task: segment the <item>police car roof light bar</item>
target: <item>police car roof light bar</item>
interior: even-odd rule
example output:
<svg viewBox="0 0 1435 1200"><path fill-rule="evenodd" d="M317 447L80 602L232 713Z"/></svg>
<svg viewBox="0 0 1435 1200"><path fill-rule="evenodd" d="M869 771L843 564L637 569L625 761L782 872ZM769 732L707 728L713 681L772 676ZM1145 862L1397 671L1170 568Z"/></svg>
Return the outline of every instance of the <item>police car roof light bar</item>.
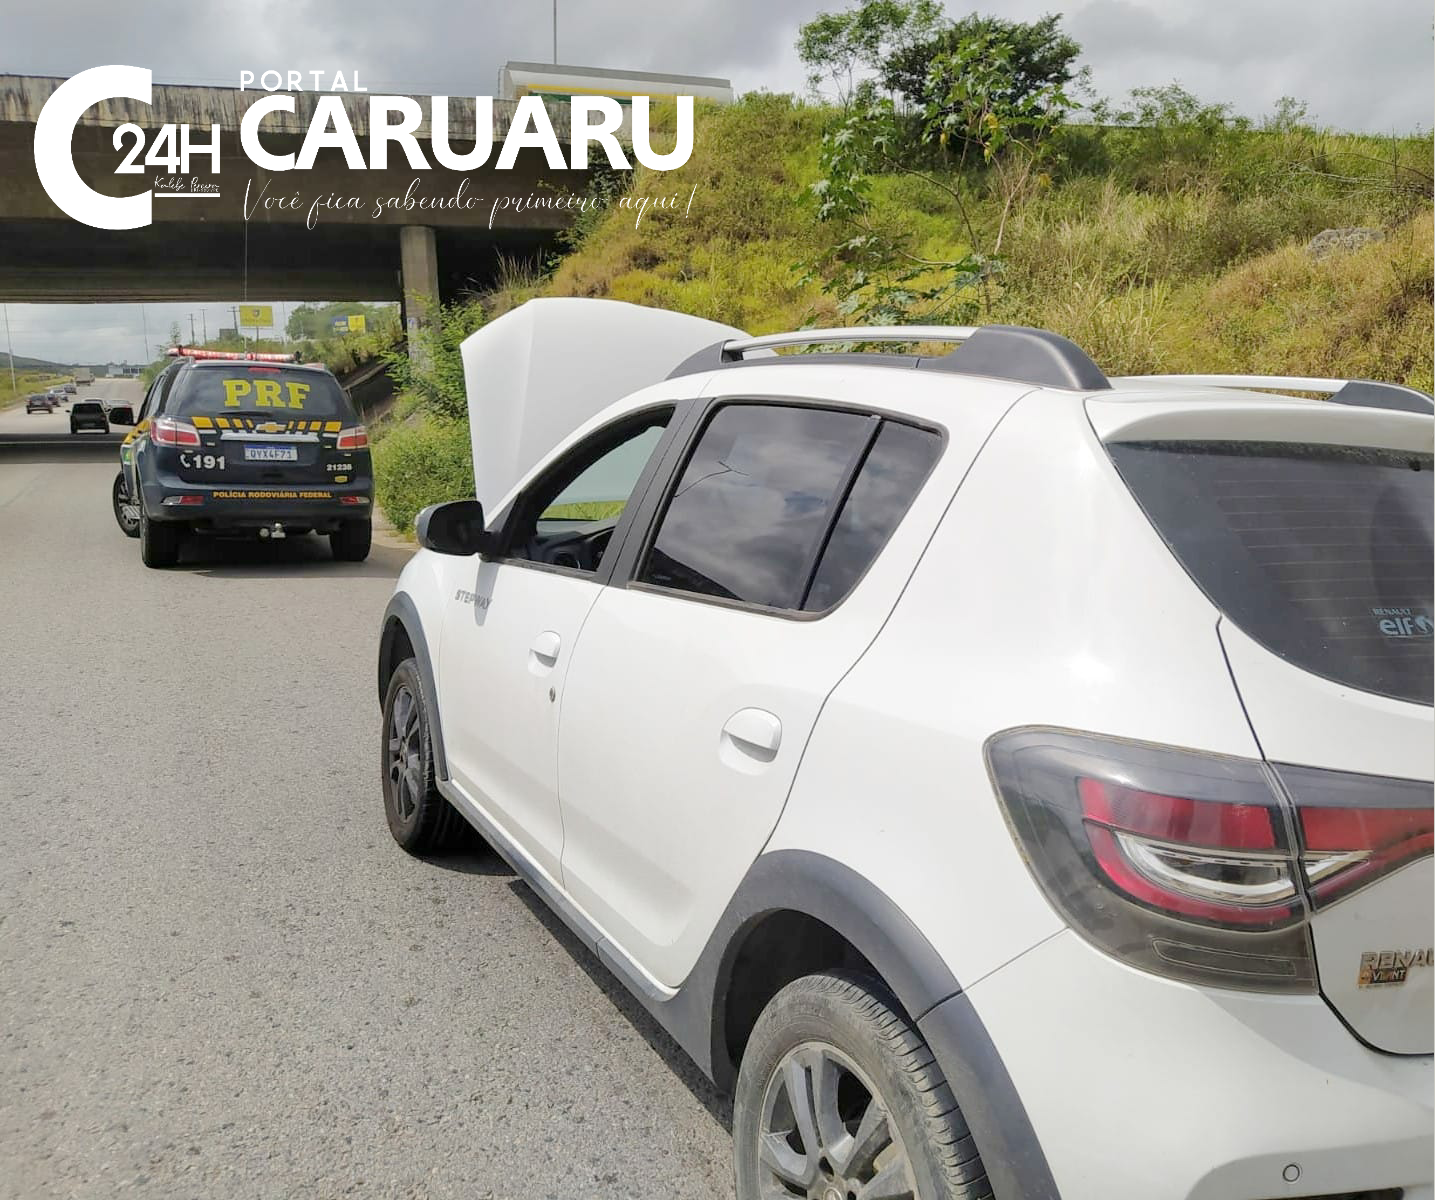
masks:
<svg viewBox="0 0 1435 1200"><path fill-rule="evenodd" d="M179 345L166 350L167 355L173 357L184 357L199 360L229 360L286 363L298 363L299 355L295 353L282 354L278 353L216 351L196 349Z"/></svg>

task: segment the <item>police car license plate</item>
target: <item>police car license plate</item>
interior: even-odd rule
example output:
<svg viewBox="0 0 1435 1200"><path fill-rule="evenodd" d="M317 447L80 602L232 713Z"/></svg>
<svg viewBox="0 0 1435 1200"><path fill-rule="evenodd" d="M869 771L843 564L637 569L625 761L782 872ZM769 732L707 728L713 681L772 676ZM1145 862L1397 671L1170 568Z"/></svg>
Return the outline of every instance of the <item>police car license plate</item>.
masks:
<svg viewBox="0 0 1435 1200"><path fill-rule="evenodd" d="M297 447L291 446L248 445L244 445L244 457L246 461L269 461L292 462L297 461Z"/></svg>

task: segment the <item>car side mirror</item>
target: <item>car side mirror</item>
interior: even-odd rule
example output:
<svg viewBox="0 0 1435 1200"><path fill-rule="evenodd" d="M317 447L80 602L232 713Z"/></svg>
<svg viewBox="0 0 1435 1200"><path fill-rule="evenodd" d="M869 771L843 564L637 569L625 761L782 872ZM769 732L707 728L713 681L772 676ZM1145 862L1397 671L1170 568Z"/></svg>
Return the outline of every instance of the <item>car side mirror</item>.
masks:
<svg viewBox="0 0 1435 1200"><path fill-rule="evenodd" d="M117 425L133 426L135 422L133 411L130 406L115 406L105 411L110 424Z"/></svg>
<svg viewBox="0 0 1435 1200"><path fill-rule="evenodd" d="M461 500L427 506L415 519L416 536L421 546L439 553L458 556L491 553L496 539L485 530L483 508L477 500Z"/></svg>

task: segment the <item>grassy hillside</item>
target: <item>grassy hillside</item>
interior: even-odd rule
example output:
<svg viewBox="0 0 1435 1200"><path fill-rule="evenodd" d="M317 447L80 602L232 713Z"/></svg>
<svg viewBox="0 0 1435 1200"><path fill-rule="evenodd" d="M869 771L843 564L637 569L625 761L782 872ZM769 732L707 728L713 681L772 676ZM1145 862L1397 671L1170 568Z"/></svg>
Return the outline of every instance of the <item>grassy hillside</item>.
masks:
<svg viewBox="0 0 1435 1200"><path fill-rule="evenodd" d="M1018 208L1003 241L1004 266L984 307L974 294L972 319L1038 325L1074 337L1111 373L1230 370L1377 375L1431 387L1431 210L1421 187L1432 157L1429 138L1379 139L1295 129L1214 133L1178 129L1103 129L1075 126L1061 132L1050 171ZM659 213L634 230L631 211L609 210L539 291L551 295L601 296L692 312L757 332L840 321L839 300L793 266L819 256L842 232L819 223L805 194L819 174L817 146L831 111L762 95L702 117L693 160L659 179L640 172L632 186L639 195L697 190L690 218ZM942 191L908 174L873 180L873 226L906 233L914 257L951 261L967 249L954 204ZM1315 262L1304 253L1305 242L1326 228L1382 228L1387 240ZM998 220L998 206L979 171L962 178L976 198L972 221L983 238ZM949 180L957 174L936 164L927 173Z"/></svg>
<svg viewBox="0 0 1435 1200"><path fill-rule="evenodd" d="M1111 374L1226 371L1375 377L1432 389L1432 280L1431 141L1428 135L1394 140L1322 132L1279 121L1262 130L1177 117L1137 127L1068 126L1057 133L1050 159L1016 203L1005 230L998 269L981 289L971 288L936 319L1024 324L1052 329L1076 340ZM681 196L677 212L650 211L636 228L633 209L609 205L576 229L571 250L546 274L513 270L499 288L449 315L469 328L536 295L603 297L690 312L759 333L810 325L850 324L864 297L832 288L843 262L832 254L854 231L819 219L811 185L821 176L820 146L839 114L786 97L761 95L699 114L694 155L683 169L662 174L639 170L628 184L630 197ZM989 247L1001 213L996 181L980 168L961 172L932 156L908 171L871 178L868 228L883 235L900 235L912 260L955 261L976 241ZM432 465L446 452L467 454L462 436L436 437L422 425L430 406L418 404L377 450L380 500L396 525L405 528L418 508L464 486L465 472ZM1316 259L1304 247L1324 229L1376 228L1383 240ZM969 199L970 236L947 189L955 186ZM908 320L932 319L915 300ZM695 187L690 215L681 209Z"/></svg>
<svg viewBox="0 0 1435 1200"><path fill-rule="evenodd" d="M17 354L15 383L13 388L8 366L0 371L0 410L23 402L32 393L46 391L50 388L70 381L70 375L51 370L20 369L21 358Z"/></svg>

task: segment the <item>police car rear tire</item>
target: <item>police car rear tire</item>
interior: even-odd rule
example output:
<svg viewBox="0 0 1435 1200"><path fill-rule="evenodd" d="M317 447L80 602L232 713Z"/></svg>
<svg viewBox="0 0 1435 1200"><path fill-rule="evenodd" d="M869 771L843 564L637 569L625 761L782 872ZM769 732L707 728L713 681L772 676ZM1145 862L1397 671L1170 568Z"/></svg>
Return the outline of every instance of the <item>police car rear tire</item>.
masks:
<svg viewBox="0 0 1435 1200"><path fill-rule="evenodd" d="M112 490L114 514L120 529L127 537L136 538L140 535L139 507L129 498L123 471L117 473Z"/></svg>
<svg viewBox="0 0 1435 1200"><path fill-rule="evenodd" d="M382 786L385 813L392 836L404 850L417 856L453 847L458 843L465 824L462 818L436 788L429 720L418 667L413 657L401 662L391 676L385 697L381 748Z"/></svg>
<svg viewBox="0 0 1435 1200"><path fill-rule="evenodd" d="M142 560L147 567L161 568L177 564L183 529L177 524L151 521L141 508L139 527Z"/></svg>
<svg viewBox="0 0 1435 1200"><path fill-rule="evenodd" d="M372 536L372 526L369 520L343 522L337 530L330 534L331 550L335 559L339 561L359 562L365 560L370 552Z"/></svg>

